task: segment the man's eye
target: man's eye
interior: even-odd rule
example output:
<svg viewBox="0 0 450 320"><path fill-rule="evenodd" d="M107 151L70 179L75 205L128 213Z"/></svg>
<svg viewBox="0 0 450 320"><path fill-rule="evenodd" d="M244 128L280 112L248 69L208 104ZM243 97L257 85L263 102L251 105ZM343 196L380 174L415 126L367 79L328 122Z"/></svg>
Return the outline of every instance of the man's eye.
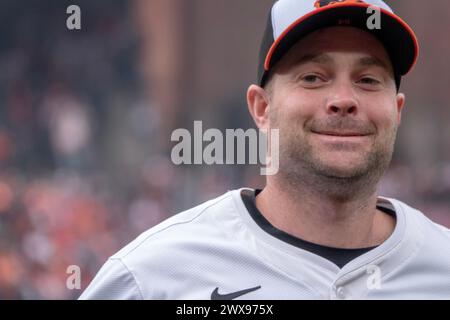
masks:
<svg viewBox="0 0 450 320"><path fill-rule="evenodd" d="M359 80L359 82L363 84L373 85L377 85L381 83L379 80L373 78L367 77L365 77Z"/></svg>
<svg viewBox="0 0 450 320"><path fill-rule="evenodd" d="M315 75L307 75L303 77L302 76L302 80L308 83L316 83L322 80L319 76Z"/></svg>

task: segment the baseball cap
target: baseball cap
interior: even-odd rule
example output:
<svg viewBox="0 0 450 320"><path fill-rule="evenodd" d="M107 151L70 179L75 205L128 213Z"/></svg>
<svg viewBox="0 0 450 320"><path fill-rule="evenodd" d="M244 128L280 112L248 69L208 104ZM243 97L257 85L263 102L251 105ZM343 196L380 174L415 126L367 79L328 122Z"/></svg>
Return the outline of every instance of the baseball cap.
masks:
<svg viewBox="0 0 450 320"><path fill-rule="evenodd" d="M271 71L276 64L289 50L295 43L308 34L319 29L334 26L348 26L362 29L372 34L382 42L390 56L394 71L395 82L398 90L400 86L401 76L406 75L413 67L417 60L419 52L418 40L413 30L382 0L279 0L274 3L270 12L260 50L258 72L258 79L260 86L264 86ZM368 8L376 9L380 14L380 28L369 28L368 19L376 12Z"/></svg>

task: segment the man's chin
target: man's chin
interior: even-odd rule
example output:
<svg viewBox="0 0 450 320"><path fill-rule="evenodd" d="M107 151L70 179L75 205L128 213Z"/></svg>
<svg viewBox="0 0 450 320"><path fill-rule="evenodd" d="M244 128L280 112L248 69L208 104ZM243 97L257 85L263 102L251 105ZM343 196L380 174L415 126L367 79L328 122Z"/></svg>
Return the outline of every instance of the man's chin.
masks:
<svg viewBox="0 0 450 320"><path fill-rule="evenodd" d="M355 179L362 178L368 174L368 169L367 164L363 164L355 165L356 164L347 165L341 164L343 165L332 164L334 165L325 164L321 164L317 165L318 164L314 165L316 173L325 177L331 178L342 179Z"/></svg>

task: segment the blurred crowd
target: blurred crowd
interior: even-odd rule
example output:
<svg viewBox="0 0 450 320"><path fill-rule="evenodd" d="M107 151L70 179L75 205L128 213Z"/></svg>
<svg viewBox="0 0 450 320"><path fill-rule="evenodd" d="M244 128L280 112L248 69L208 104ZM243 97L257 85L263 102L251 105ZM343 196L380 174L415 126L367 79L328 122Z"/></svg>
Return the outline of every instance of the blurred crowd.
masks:
<svg viewBox="0 0 450 320"><path fill-rule="evenodd" d="M26 7L19 1L4 0L0 12L0 163L0 299L75 299L82 291L66 288L67 268L74 264L81 269L81 289L85 287L108 257L145 230L177 212L234 188L242 186L261 187L263 180L257 167L233 166L174 166L170 160L171 140L167 136L167 145L155 147L152 143L160 131L160 116L141 92L139 65L139 41L128 11L127 1L91 1L83 23L89 27L76 32L65 30L65 9L70 3L62 0L58 7L51 1L30 1ZM450 227L450 162L419 169L395 160L382 185L383 194L407 201L417 206L435 220Z"/></svg>
<svg viewBox="0 0 450 320"><path fill-rule="evenodd" d="M81 271L81 289L85 288L107 257L145 230L184 208L217 195L241 181L241 168L202 169L198 167L193 169L173 166L170 157L170 136L166 140L168 145L155 147L153 141L158 139L159 125L157 112L140 92L138 63L139 43L129 15L127 1L99 1L95 3L85 1L84 5L89 8L83 18L84 31L68 31L65 27L65 8L71 3L62 1L56 7L53 1L32 2L27 6L15 1L5 1L0 12L0 27L2 38L0 45L0 207L0 299L73 299L79 296L81 290L69 290L66 285L68 266L79 266Z"/></svg>

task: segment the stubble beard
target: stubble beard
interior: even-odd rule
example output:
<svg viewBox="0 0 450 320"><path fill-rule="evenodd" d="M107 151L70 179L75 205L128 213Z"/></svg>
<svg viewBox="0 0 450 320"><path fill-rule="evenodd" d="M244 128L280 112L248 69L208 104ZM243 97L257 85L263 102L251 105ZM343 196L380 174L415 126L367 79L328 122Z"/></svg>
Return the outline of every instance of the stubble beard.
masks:
<svg viewBox="0 0 450 320"><path fill-rule="evenodd" d="M369 152L364 155L364 159L350 169L344 170L340 170L328 162L331 161L322 159L314 152L314 148L307 140L303 141L297 138L298 134L293 130L280 128L280 157L279 176L291 192L295 193L301 190L306 190L326 196L336 201L343 202L358 198L367 197L376 192L377 186L382 176L389 166L392 158L397 130L397 126L393 125L386 139L377 139Z"/></svg>

